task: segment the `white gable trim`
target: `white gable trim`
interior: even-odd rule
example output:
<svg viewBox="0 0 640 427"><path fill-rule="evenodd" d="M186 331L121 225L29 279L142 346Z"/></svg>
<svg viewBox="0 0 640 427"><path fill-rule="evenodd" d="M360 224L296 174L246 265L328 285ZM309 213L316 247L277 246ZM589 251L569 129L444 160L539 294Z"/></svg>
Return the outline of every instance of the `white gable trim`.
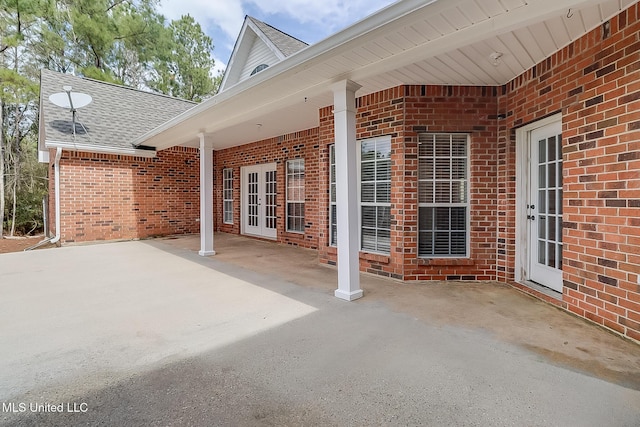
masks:
<svg viewBox="0 0 640 427"><path fill-rule="evenodd" d="M254 36L267 46L267 47L276 57L278 62L285 59L285 55L277 48L257 25L255 25L250 17L246 16L239 35L235 44L220 87L220 92L224 91L228 86L232 86L242 81L243 71L249 59L254 41L252 36ZM266 64L270 66L275 64Z"/></svg>
<svg viewBox="0 0 640 427"><path fill-rule="evenodd" d="M247 18L248 25L255 33L270 49L277 56L279 60L285 59L285 56L273 43L264 33L264 32L259 29L250 18Z"/></svg>

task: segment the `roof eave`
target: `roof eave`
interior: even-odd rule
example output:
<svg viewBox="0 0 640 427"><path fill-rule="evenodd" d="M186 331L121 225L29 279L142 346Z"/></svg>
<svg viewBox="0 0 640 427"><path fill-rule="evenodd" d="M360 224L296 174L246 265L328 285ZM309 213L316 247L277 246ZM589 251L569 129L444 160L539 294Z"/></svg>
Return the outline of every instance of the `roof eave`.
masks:
<svg viewBox="0 0 640 427"><path fill-rule="evenodd" d="M76 152L83 152L99 154L104 154L123 155L135 157L153 158L157 156L157 150L141 149L133 147L129 148L123 147L107 147L90 144L80 144L71 142L59 141L45 141L45 146L47 149L54 148L61 148L64 150Z"/></svg>
<svg viewBox="0 0 640 427"><path fill-rule="evenodd" d="M181 123L206 111L210 108L223 103L227 100L238 95L274 78L286 78L286 73L295 73L297 69L309 61L327 54L332 50L383 25L391 20L397 19L410 13L430 5L439 0L433 0L426 2L422 0L408 0L401 2L395 3L343 30L286 58L282 61L262 71L251 78L238 83L163 124L132 141L133 146L145 145L158 146L150 142L152 138Z"/></svg>
<svg viewBox="0 0 640 427"><path fill-rule="evenodd" d="M234 97L237 102L244 93L254 105L257 105L256 92L267 85L276 84L341 53L358 40L374 35L377 30L383 31L394 26L403 24L401 18L421 10L426 14L437 13L448 8L463 7L465 0L435 0L426 3L422 0L406 0L392 5L321 41L304 49L247 80L240 82L190 110L134 140L135 145L142 144L154 146L158 149L187 142L186 138L193 139L202 129L189 130L189 135L184 134L172 141L167 131L192 118L196 118L210 110L221 108ZM537 0L486 20L447 35L445 39L438 39L392 57L384 58L375 65L377 72L385 68L397 66L396 59L413 60L413 53L428 54L432 56L444 49L452 49L459 45L471 43L480 37L510 30L527 22L556 14L568 8L600 2L596 0ZM369 66L336 75L326 81L327 85L339 80L350 79L357 81L368 76L375 68ZM315 88L322 86L316 83Z"/></svg>

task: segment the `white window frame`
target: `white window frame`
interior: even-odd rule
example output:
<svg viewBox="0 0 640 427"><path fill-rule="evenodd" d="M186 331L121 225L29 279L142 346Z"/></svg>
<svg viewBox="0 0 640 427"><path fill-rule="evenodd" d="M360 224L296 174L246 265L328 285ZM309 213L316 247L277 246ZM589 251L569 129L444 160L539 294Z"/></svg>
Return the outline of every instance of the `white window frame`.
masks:
<svg viewBox="0 0 640 427"><path fill-rule="evenodd" d="M358 146L357 157L358 191L357 189L358 199L358 213L359 248L362 252L386 255L390 255L391 247L391 237L389 237L389 251L380 251L369 249L364 249L362 236L363 226L363 216L362 211L363 206L382 207L387 207L391 210L391 189L392 173L390 172L389 181L389 202L362 202L362 143L369 142L375 142L376 144L382 142L388 142L391 149L391 135L383 136L365 139L357 141ZM337 207L337 202L331 200L335 190L335 144L330 144L329 149L329 246L337 247L337 235L334 234L334 228L332 222L332 214ZM379 181L375 180L372 182L385 182L388 180ZM389 234L391 234L391 225L389 225ZM393 167L389 159L390 164L389 167Z"/></svg>
<svg viewBox="0 0 640 427"><path fill-rule="evenodd" d="M418 252L417 257L426 259L435 258L470 258L471 223L470 218L471 214L470 191L471 178L470 174L471 166L471 160L470 151L471 147L469 134L462 134L454 132L429 132L421 133L418 137L426 135L433 136L448 136L449 138L462 135L466 136L465 155L466 164L465 171L465 198L466 202L436 202L434 196L434 202L424 203L419 201L421 180L418 174L418 220L420 220L420 208L431 208L444 207L448 208L459 207L464 207L466 211L465 220L465 254L434 254L424 255L420 254L420 234L421 228L418 221ZM418 168L420 168L420 161L421 157L419 153L420 149L418 147ZM435 177L436 166L434 161L434 173L433 182L437 181ZM449 181L451 183L457 180L450 178ZM454 155L448 158L453 159ZM434 159L436 158L434 152Z"/></svg>
<svg viewBox="0 0 640 427"><path fill-rule="evenodd" d="M303 158L290 159L286 163L286 228L287 232L294 233L305 234L305 162ZM292 194L294 188L290 187L291 179L296 176L301 177L302 179L302 185L295 188L299 190L298 194L303 197L294 198ZM291 215L290 210L290 204L294 203L302 206L302 216ZM290 228L290 218L296 218L300 220L301 229ZM301 168L299 167L297 172L291 172L290 166L296 163L300 164Z"/></svg>
<svg viewBox="0 0 640 427"><path fill-rule="evenodd" d="M390 152L391 152L391 136L387 135L384 136L359 140L358 145L357 158L358 162L358 198L359 220L359 234L360 250L363 252L390 255L391 249L391 214L389 211L389 250L387 251L363 248L363 207L386 207L391 210L391 181L392 174L391 170L392 166L391 160L389 157L389 202L362 202L362 143L388 143ZM374 193L377 199L376 184L378 183L387 182L387 180L379 180L375 179L367 182L374 183ZM378 239L376 236L376 247L378 247ZM376 227L377 230L384 230L384 229Z"/></svg>
<svg viewBox="0 0 640 427"><path fill-rule="evenodd" d="M234 224L233 217L233 168L224 168L223 171L223 223L228 224ZM227 209L229 205L231 209Z"/></svg>
<svg viewBox="0 0 640 427"><path fill-rule="evenodd" d="M333 247L337 247L337 224L334 226L332 222L333 216L337 206L336 200L331 200L337 198L336 189L336 173L335 150L335 143L329 145L329 222L329 246ZM337 221L337 215L336 217L336 223Z"/></svg>

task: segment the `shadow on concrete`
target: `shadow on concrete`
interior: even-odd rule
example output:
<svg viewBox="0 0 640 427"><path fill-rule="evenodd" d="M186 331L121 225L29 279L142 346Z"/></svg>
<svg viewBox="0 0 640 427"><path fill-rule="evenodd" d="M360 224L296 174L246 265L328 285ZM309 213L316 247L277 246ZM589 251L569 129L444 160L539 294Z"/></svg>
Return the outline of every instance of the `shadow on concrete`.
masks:
<svg viewBox="0 0 640 427"><path fill-rule="evenodd" d="M366 296L352 304L374 303L383 305L395 312L405 313L428 324L461 327L489 333L499 340L525 348L553 364L640 391L640 346L568 312L527 295L508 285L496 282L402 282L362 273L361 284ZM337 268L318 263L317 251L226 233L215 233L216 256L211 257L198 257L199 235L148 240L145 243L230 275L242 275L242 279L277 292L282 292L278 285L285 283L321 293L332 298L337 284ZM313 305L304 292L295 294L301 302ZM346 308L351 304L344 302Z"/></svg>
<svg viewBox="0 0 640 427"><path fill-rule="evenodd" d="M377 425L617 425L635 425L640 408L640 393L553 365L525 349L498 340L486 331L428 324L403 313L391 312L385 305L369 302L346 305L317 295L314 299L319 308L317 312L217 350L161 365L128 377L108 386L82 394L57 394L57 398L76 406L86 404L87 413L48 413L24 414L4 422L18 421L21 426L52 425L214 425L218 426ZM39 395L50 403L55 397Z"/></svg>
<svg viewBox="0 0 640 427"><path fill-rule="evenodd" d="M334 268L318 265L314 252L242 237L216 234L216 257L203 258L197 255L198 236L145 240L144 244L317 308L314 312L231 344L181 359L168 359L94 389L80 391L71 384L31 392L12 401L86 404L87 413L44 413L2 414L2 424L17 425L361 425L635 425L640 414L640 347L500 283L423 283L405 284L364 274L361 278L366 297L350 304L332 297L337 273Z"/></svg>

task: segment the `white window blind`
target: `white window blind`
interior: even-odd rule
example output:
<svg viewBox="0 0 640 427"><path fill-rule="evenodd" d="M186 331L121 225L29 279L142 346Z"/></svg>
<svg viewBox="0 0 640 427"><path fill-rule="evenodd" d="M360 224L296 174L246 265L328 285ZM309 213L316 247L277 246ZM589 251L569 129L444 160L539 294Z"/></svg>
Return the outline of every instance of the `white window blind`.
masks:
<svg viewBox="0 0 640 427"><path fill-rule="evenodd" d="M287 230L295 232L304 232L304 218L305 196L305 172L304 159L287 160L287 185L286 189L287 205Z"/></svg>
<svg viewBox="0 0 640 427"><path fill-rule="evenodd" d="M390 253L390 224L391 192L391 141L390 136L360 141L361 154L360 169L360 198L361 220L361 250L368 251Z"/></svg>
<svg viewBox="0 0 640 427"><path fill-rule="evenodd" d="M419 135L419 184L418 188L419 214L419 230L418 253L420 257L449 256L468 256L469 233L468 136L464 134L444 134L428 133Z"/></svg>
<svg viewBox="0 0 640 427"><path fill-rule="evenodd" d="M233 224L233 169L229 168L225 168L223 171L223 222L229 224Z"/></svg>
<svg viewBox="0 0 640 427"><path fill-rule="evenodd" d="M359 142L360 150L359 184L360 214L360 230L361 250L366 251L385 253L390 253L391 164L391 138L386 136ZM330 192L329 233L331 246L337 246L336 162L335 155L335 145L331 145L329 154L330 170L329 176Z"/></svg>
<svg viewBox="0 0 640 427"><path fill-rule="evenodd" d="M329 215L330 233L330 246L337 246L337 225L336 202L336 172L335 149L335 145L333 144L329 146L330 152L330 211Z"/></svg>

